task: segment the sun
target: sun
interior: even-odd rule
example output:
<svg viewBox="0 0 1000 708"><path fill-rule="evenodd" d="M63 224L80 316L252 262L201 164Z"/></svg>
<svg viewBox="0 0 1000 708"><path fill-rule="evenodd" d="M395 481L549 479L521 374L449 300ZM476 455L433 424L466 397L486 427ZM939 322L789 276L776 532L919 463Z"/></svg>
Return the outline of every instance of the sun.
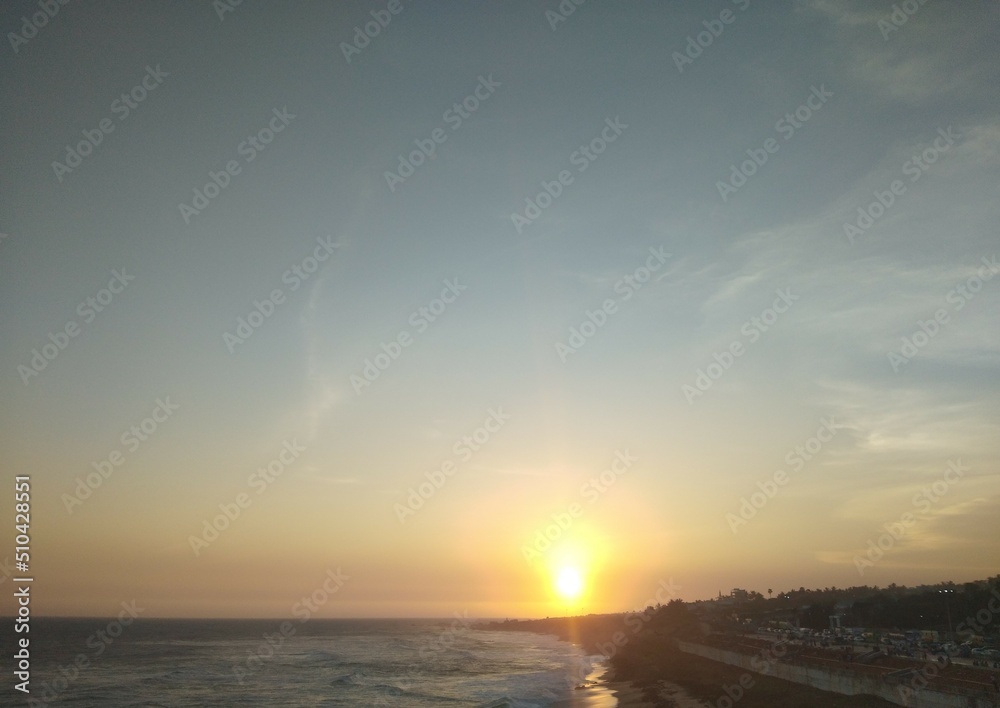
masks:
<svg viewBox="0 0 1000 708"><path fill-rule="evenodd" d="M581 596L584 587L583 578L579 570L573 567L564 567L560 569L556 578L556 589L560 596L566 601L572 601L577 599Z"/></svg>

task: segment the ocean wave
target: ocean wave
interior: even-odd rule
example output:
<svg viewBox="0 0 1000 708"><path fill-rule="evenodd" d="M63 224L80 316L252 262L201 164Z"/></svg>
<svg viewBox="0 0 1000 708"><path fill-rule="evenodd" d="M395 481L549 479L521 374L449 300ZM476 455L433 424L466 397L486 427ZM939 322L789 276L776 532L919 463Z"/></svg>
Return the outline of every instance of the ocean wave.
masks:
<svg viewBox="0 0 1000 708"><path fill-rule="evenodd" d="M332 678L329 683L332 685L362 685L363 675L359 672L351 672Z"/></svg>
<svg viewBox="0 0 1000 708"><path fill-rule="evenodd" d="M322 663L330 663L337 664L342 663L343 659L342 655L334 652L322 649L314 649L295 655L295 659L311 662Z"/></svg>
<svg viewBox="0 0 1000 708"><path fill-rule="evenodd" d="M544 708L545 704L532 701L520 700L508 697L504 697L478 705L477 708Z"/></svg>
<svg viewBox="0 0 1000 708"><path fill-rule="evenodd" d="M273 655L247 665L247 654L260 644L245 637L258 632L259 623L235 623L224 628L232 638L221 637L218 625L186 623L179 628L185 633L176 639L161 636L172 627L157 628L157 641L133 634L121 637L122 652L110 653L60 695L61 703L88 708L103 708L110 705L155 706L159 704L219 706L234 705L260 706L277 705L290 696L301 696L313 706L350 706L377 705L422 708L472 706L487 708L542 708L569 697L589 668L600 664L602 657L587 657L575 646L539 634L464 631L442 634L440 628L451 624L354 622L349 633L340 632L340 624L329 624L330 634L317 633L328 625L314 624L316 634L291 636ZM39 665L39 677L49 680L59 672L56 660ZM49 630L53 642L59 641L65 623L54 622ZM247 682L237 685L233 667L243 669ZM370 623L372 632L363 631Z"/></svg>

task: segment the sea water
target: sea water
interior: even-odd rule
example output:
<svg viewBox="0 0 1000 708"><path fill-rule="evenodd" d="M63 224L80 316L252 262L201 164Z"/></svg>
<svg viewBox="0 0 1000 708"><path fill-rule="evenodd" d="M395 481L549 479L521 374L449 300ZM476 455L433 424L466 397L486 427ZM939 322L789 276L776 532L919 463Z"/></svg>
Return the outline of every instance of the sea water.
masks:
<svg viewBox="0 0 1000 708"><path fill-rule="evenodd" d="M461 706L528 708L559 705L575 697L574 705L615 705L614 698L574 689L600 671L599 657L589 656L576 646L550 636L524 632L480 631L467 620L208 620L163 620L139 618L126 627L95 619L38 618L31 625L31 704L27 695L11 690L13 681L8 680L3 694L17 701L9 705L138 706L404 706L408 707ZM3 654L14 651L8 632Z"/></svg>

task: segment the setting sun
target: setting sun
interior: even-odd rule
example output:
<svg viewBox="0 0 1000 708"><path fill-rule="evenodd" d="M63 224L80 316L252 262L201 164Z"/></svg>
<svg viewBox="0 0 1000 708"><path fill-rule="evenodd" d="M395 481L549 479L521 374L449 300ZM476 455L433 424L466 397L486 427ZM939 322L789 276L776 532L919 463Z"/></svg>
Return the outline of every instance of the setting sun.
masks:
<svg viewBox="0 0 1000 708"><path fill-rule="evenodd" d="M556 588L560 596L566 600L575 600L580 596L583 590L583 580L580 572L576 568L566 567L559 571L556 582Z"/></svg>

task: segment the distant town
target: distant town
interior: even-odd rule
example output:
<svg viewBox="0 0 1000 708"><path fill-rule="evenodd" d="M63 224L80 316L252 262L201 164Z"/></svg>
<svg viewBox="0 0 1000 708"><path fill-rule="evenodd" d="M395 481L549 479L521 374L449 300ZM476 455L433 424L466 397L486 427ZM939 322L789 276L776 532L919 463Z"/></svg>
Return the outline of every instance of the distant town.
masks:
<svg viewBox="0 0 1000 708"><path fill-rule="evenodd" d="M796 635L848 636L886 642L905 640L910 643L941 642L952 646L952 651L961 655L971 655L971 649L996 643L1000 625L1000 575L984 580L959 584L951 582L911 587L892 585L882 588L872 586L774 591L769 589L766 598L762 593L737 588L712 600L689 603L689 607L721 630L766 629L772 631L786 631Z"/></svg>

